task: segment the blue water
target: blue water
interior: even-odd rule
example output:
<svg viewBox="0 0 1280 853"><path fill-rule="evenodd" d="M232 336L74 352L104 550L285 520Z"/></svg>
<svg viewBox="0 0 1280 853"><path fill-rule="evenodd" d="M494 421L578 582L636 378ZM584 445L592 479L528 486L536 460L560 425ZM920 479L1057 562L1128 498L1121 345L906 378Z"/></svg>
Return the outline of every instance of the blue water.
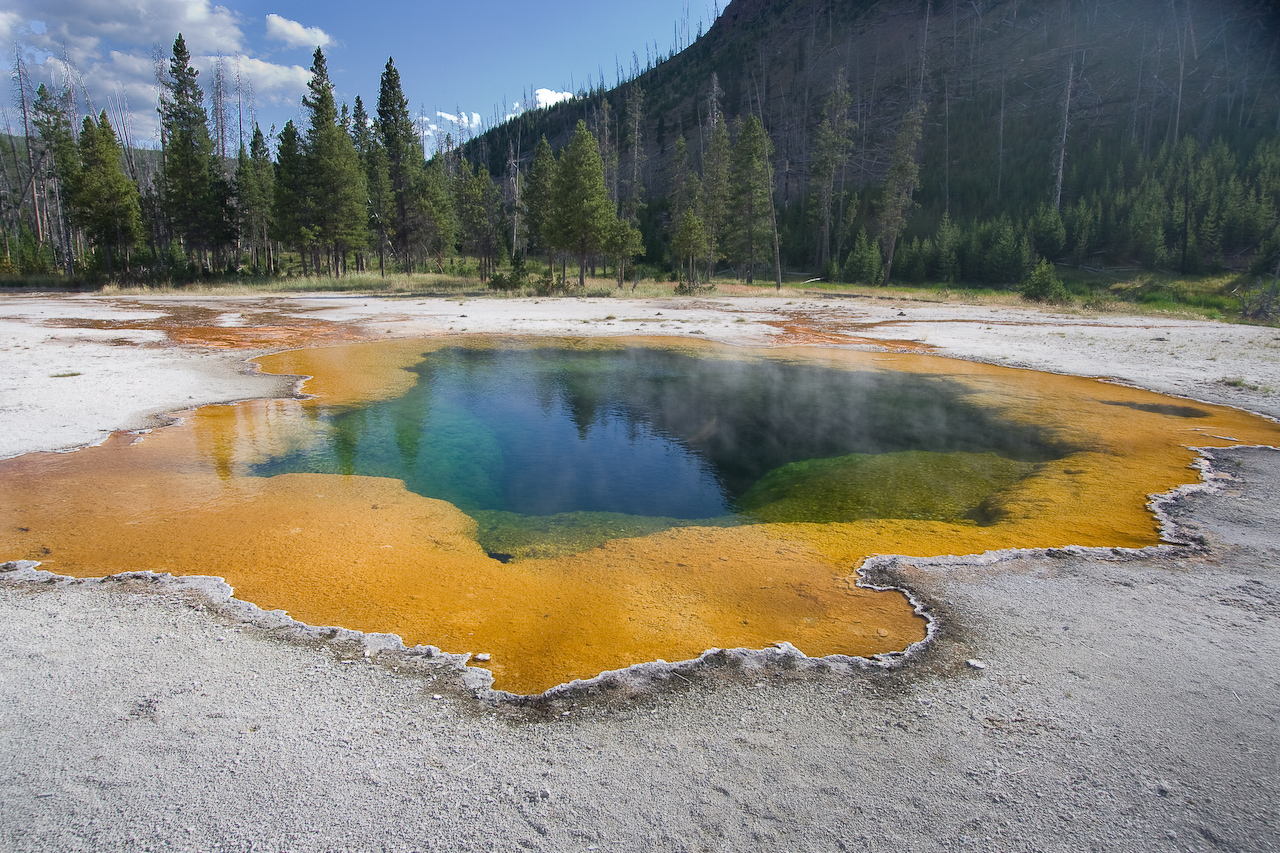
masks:
<svg viewBox="0 0 1280 853"><path fill-rule="evenodd" d="M549 516L567 513L613 513L669 519L708 519L733 514L737 498L766 473L787 463L859 453L888 453L907 450L991 452L1026 462L1059 457L1062 451L1042 430L1004 420L971 404L964 388L943 378L885 371L843 370L771 361L733 361L644 348L581 351L556 348L471 349L458 347L426 354L414 369L419 381L403 396L357 408L320 409L324 441L257 466L253 473L266 476L289 472L356 474L398 478L417 494L449 501L472 514L495 511L523 516Z"/></svg>

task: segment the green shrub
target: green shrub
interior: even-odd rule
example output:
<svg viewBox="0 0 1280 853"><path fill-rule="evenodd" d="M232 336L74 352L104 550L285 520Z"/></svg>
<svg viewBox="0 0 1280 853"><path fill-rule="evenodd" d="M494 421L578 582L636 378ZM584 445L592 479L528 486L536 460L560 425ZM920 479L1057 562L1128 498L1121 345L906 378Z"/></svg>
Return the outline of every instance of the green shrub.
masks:
<svg viewBox="0 0 1280 853"><path fill-rule="evenodd" d="M1056 272L1054 265L1046 259L1042 258L1023 283L1021 287L1021 293L1024 298L1031 301L1063 304L1071 302L1070 295Z"/></svg>

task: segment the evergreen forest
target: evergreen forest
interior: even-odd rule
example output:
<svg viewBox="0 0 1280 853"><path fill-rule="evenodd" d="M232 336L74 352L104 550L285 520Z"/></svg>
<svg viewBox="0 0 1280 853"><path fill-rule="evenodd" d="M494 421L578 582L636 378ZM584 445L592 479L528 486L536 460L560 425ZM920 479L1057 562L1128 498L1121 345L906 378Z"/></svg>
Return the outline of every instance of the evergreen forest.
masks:
<svg viewBox="0 0 1280 853"><path fill-rule="evenodd" d="M495 288L572 292L605 275L622 288L648 276L690 293L730 280L781 287L783 280L874 285L892 282L1016 288L1032 299L1067 299L1059 272L1160 271L1186 276L1232 273L1274 281L1280 272L1280 14L1264 0L984 0L733 0L708 31L681 50L618 70L616 86L584 88L571 101L523 113L469 139L424 144L392 58L380 74L375 105L336 103L324 53L316 48L299 121L265 131L254 124L233 152L180 34L161 73L161 151L134 149L116 115L77 115L74 93L31 86L18 66L15 95L23 125L0 146L0 281L16 283L43 276L77 282L180 283L205 279L457 272Z"/></svg>

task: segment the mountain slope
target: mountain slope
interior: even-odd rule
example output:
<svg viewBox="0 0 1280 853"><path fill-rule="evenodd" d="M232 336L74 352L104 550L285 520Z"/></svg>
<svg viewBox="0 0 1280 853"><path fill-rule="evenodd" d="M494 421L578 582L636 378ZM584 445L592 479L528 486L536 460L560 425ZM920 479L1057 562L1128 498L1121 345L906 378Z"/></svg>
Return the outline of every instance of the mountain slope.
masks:
<svg viewBox="0 0 1280 853"><path fill-rule="evenodd" d="M713 73L719 77L724 112L731 117L761 109L774 143L779 197L784 204L804 191L814 132L838 71L844 69L854 100L851 112L858 123L850 177L857 187L877 182L886 170L886 148L905 111L919 97L929 105L922 151L921 202L958 204L973 216L989 215L993 206L981 200L997 187L1016 201L1044 197L1056 179L1056 154L1065 113L1068 119L1067 166L1098 144L1131 147L1149 157L1177 136L1191 133L1204 145L1220 135L1241 152L1280 130L1280 61L1276 10L1270 3L1140 0L1121 2L940 2L800 0L734 0L706 34L686 50L618 88L524 115L473 140L466 151L501 175L517 147L523 160L543 133L560 148L579 117L598 124L602 100L609 100L613 119L623 117L626 91L633 85L645 90L646 185L657 192L676 137L683 134L698 151Z"/></svg>

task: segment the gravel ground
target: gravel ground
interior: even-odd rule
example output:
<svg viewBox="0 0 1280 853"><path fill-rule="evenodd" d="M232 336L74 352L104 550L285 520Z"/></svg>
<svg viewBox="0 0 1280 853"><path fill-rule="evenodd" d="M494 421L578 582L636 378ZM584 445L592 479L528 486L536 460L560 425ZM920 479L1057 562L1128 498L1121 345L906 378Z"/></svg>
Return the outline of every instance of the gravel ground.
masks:
<svg viewBox="0 0 1280 853"><path fill-rule="evenodd" d="M868 567L871 581L904 584L932 608L939 630L923 652L897 668L827 673L788 656L711 658L670 673L518 705L477 702L456 659L395 651L390 638L308 630L235 601L219 582L142 576L75 582L10 564L0 578L0 850L1024 850L1280 850L1280 454L1267 448L1214 451L1211 477L1165 504L1168 523L1195 544L1130 551L1058 550L922 560L889 557ZM1058 318L1015 309L1011 319L1040 324L1039 331L973 322L988 308L949 306L957 321L928 320L928 342L959 355L1104 376L1275 413L1275 330L1178 321L1153 332L1150 318ZM723 300L727 308L646 302L469 302L461 311L498 327L505 311L540 323L545 304L585 315L546 330L564 332L573 321L599 334L628 333L595 314L691 319L710 337L760 344L776 333L772 315L807 311L826 332L922 339L919 328L853 326L916 311L915 305L856 306ZM49 339L0 356L11 380L0 407L26 404L15 452L44 448L40 412L75 411L43 365L14 380L12 369L65 354L66 340ZM330 299L295 303L299 312L394 335L446 331L458 318L413 316L403 303ZM178 348L173 359L203 373L203 399L230 399L276 387L222 351L206 352ZM146 379L146 406L68 415L69 434L120 427L181 402L174 390ZM148 366L149 347L116 345L111 371ZM1186 334L1177 371L1150 338ZM109 303L48 299L79 315ZM1101 357L1090 356L1081 334L1107 341ZM1230 356L1212 342L1236 340Z"/></svg>

